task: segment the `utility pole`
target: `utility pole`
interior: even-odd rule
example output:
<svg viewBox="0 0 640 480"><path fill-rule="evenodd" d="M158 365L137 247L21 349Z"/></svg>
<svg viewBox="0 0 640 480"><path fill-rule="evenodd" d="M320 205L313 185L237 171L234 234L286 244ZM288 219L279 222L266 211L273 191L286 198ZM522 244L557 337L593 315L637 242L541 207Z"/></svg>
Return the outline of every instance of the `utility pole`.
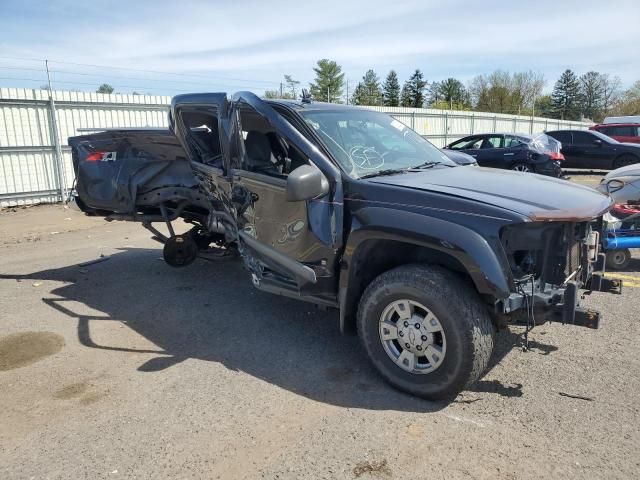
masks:
<svg viewBox="0 0 640 480"><path fill-rule="evenodd" d="M327 86L327 102L330 103L330 88L331 87Z"/></svg>
<svg viewBox="0 0 640 480"><path fill-rule="evenodd" d="M349 81L347 78L346 83L346 104L349 105Z"/></svg>
<svg viewBox="0 0 640 480"><path fill-rule="evenodd" d="M280 98L283 98L283 84L284 83L280 82Z"/></svg>
<svg viewBox="0 0 640 480"><path fill-rule="evenodd" d="M530 125L530 134L533 134L533 126L535 114L535 111L536 97L534 94L533 100L532 111Z"/></svg>
<svg viewBox="0 0 640 480"><path fill-rule="evenodd" d="M48 92L50 107L51 136L53 140L55 149L56 171L59 189L60 190L61 200L65 203L67 203L66 192L66 186L64 169L64 165L61 148L58 135L57 118L55 107L55 104L52 93L52 87L50 78L50 74L48 66L48 60L45 60L45 64L48 86Z"/></svg>

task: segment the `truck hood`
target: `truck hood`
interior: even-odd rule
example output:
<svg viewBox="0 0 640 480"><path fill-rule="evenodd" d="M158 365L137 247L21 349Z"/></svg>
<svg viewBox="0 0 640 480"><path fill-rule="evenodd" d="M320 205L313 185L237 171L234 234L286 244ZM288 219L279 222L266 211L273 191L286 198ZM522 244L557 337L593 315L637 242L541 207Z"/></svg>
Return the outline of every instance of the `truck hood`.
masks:
<svg viewBox="0 0 640 480"><path fill-rule="evenodd" d="M613 206L613 199L590 188L565 181L540 175L487 168L440 167L421 171L411 171L394 175L368 178L371 182L456 196L491 205L518 213L527 217L534 221L551 221L556 220L575 221L592 219L603 214Z"/></svg>

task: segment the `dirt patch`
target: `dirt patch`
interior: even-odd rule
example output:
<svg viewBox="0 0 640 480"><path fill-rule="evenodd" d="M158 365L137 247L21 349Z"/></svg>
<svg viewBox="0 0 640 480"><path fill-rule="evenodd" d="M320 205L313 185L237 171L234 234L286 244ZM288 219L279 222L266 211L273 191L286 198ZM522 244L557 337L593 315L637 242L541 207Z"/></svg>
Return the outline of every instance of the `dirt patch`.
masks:
<svg viewBox="0 0 640 480"><path fill-rule="evenodd" d="M106 396L106 393L95 392L94 393L90 393L84 396L80 399L80 403L83 405L90 405L100 400Z"/></svg>
<svg viewBox="0 0 640 480"><path fill-rule="evenodd" d="M81 405L90 405L100 400L106 396L106 392L95 391L96 385L89 380L78 382L66 385L53 393L53 397L59 400L72 400L77 399Z"/></svg>
<svg viewBox="0 0 640 480"><path fill-rule="evenodd" d="M14 208L0 209L0 246L8 246L23 243L50 241L61 234L107 225L103 218L95 217L89 217L80 212L65 207L60 204L54 205L41 205L28 208Z"/></svg>
<svg viewBox="0 0 640 480"><path fill-rule="evenodd" d="M56 353L60 351L64 345L64 338L60 335L49 332L22 332L5 336L0 339L0 371L10 370L30 365Z"/></svg>
<svg viewBox="0 0 640 480"><path fill-rule="evenodd" d="M78 383L70 384L64 387L57 391L53 394L54 398L61 399L69 399L74 398L80 396L87 390L88 386L87 382L80 382Z"/></svg>
<svg viewBox="0 0 640 480"><path fill-rule="evenodd" d="M391 477L392 473L390 468L388 466L387 461L388 460L384 459L380 461L358 463L353 469L353 473L356 478L358 478L365 474L369 474L372 476L380 476Z"/></svg>

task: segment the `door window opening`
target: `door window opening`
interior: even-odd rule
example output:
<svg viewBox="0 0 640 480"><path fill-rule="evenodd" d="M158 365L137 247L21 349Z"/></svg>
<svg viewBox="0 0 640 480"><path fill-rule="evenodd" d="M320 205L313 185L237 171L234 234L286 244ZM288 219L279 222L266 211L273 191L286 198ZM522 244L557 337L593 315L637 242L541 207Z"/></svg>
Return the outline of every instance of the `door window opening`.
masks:
<svg viewBox="0 0 640 480"><path fill-rule="evenodd" d="M211 112L207 112L195 111L191 112L187 111L182 113L182 118L186 129L190 130L190 135L187 136L188 145L191 151L192 158L201 163L221 168L223 165L223 158L220 141L219 129L217 116Z"/></svg>
<svg viewBox="0 0 640 480"><path fill-rule="evenodd" d="M244 157L239 168L249 171L276 177L285 178L294 169L309 162L297 147L283 138L265 118L245 103L239 103L238 108L241 130L241 140L244 145Z"/></svg>

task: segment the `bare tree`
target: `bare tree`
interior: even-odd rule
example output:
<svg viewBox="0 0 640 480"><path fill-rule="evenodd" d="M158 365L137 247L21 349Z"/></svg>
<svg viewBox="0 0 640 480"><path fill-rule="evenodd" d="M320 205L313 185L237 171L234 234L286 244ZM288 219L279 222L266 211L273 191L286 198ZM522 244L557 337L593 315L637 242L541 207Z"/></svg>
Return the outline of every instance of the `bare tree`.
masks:
<svg viewBox="0 0 640 480"><path fill-rule="evenodd" d="M478 75L472 79L468 86L468 90L471 96L473 106L477 110L489 111L489 82L485 75Z"/></svg>
<svg viewBox="0 0 640 480"><path fill-rule="evenodd" d="M546 82L542 73L530 70L526 72L518 72L513 74L512 79L512 105L513 113L521 114L525 110L532 110L536 98L540 97Z"/></svg>
<svg viewBox="0 0 640 480"><path fill-rule="evenodd" d="M285 83L289 91L288 93L290 94L290 98L295 99L297 98L297 87L300 83L300 81L294 80L291 75L284 75Z"/></svg>
<svg viewBox="0 0 640 480"><path fill-rule="evenodd" d="M622 95L622 83L620 78L616 76L612 77L608 74L601 74L602 90L602 103L603 115L606 116L621 99Z"/></svg>
<svg viewBox="0 0 640 480"><path fill-rule="evenodd" d="M579 80L580 84L580 100L583 117L596 121L601 120L604 101L604 84L606 79L604 75L594 71L589 71L581 76Z"/></svg>

